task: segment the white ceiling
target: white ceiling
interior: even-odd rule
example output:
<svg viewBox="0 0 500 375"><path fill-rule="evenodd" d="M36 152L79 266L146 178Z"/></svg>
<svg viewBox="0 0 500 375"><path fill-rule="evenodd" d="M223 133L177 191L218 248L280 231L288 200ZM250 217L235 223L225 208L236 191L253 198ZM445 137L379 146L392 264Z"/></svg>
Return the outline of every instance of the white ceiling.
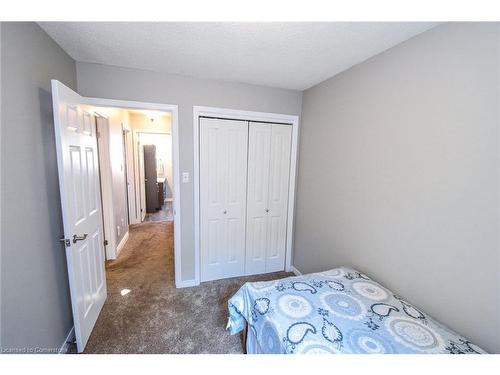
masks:
<svg viewBox="0 0 500 375"><path fill-rule="evenodd" d="M388 22L358 23L333 22L323 23L216 23L160 22L156 23L70 22L44 22L39 25L76 61L97 63L169 73L202 78L246 83L300 90L306 89L412 37L433 27L435 23Z"/></svg>

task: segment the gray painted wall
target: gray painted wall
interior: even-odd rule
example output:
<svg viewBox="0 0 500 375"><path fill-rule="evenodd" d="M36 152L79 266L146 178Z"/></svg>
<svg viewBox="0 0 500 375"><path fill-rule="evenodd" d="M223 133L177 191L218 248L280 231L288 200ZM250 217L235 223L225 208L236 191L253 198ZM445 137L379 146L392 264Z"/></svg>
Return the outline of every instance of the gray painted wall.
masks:
<svg viewBox="0 0 500 375"><path fill-rule="evenodd" d="M2 348L2 335L3 337L2 330L2 285L2 252L1 229L1 217L0 219L0 348ZM2 105L1 96L2 68L1 70L2 64L2 50L1 46L2 36L2 29L3 27L0 21L0 158L2 153L2 130L1 132L2 124ZM1 190L2 183L1 162L1 158L0 160L0 188ZM1 191L0 192L0 214L2 207Z"/></svg>
<svg viewBox="0 0 500 375"><path fill-rule="evenodd" d="M496 24L446 24L424 33L304 92L296 220L294 264L301 272L317 271L346 264L365 272L422 308L436 318L491 352L500 352L499 186L499 30Z"/></svg>
<svg viewBox="0 0 500 375"><path fill-rule="evenodd" d="M190 78L166 74L87 63L77 63L77 70L78 90L80 94L86 96L174 104L179 105L179 112L180 164L182 172L186 171L190 173L190 183L181 184L182 240L182 280L190 280L194 278L194 215L192 174L193 168L193 105L212 106L246 110L281 113L298 115L301 111L302 93L298 91L270 88L245 84L229 83Z"/></svg>
<svg viewBox="0 0 500 375"><path fill-rule="evenodd" d="M1 219L1 292L2 348L25 347L59 348L73 325L66 267L65 249L58 240L63 234L58 181L50 84L50 79L55 78L72 88L76 88L76 65L40 27L33 23L2 23L1 43L2 71L1 93L2 101L1 170L2 174L1 197L2 202Z"/></svg>

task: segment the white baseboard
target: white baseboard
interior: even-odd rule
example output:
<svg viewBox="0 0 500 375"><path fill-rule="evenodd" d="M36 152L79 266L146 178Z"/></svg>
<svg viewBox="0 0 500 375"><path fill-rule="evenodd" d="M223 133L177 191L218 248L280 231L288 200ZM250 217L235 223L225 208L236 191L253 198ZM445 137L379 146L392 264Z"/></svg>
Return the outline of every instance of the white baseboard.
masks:
<svg viewBox="0 0 500 375"><path fill-rule="evenodd" d="M65 340L61 346L59 350L58 354L64 354L68 353L69 348L71 343L75 341L75 334L74 327L72 327L67 336Z"/></svg>
<svg viewBox="0 0 500 375"><path fill-rule="evenodd" d="M129 231L127 231L122 239L118 245L116 251L116 256L117 258L119 254L125 245L129 237Z"/></svg>
<svg viewBox="0 0 500 375"><path fill-rule="evenodd" d="M176 288L183 288L196 286L198 285L194 279L190 280L187 280L176 282Z"/></svg>
<svg viewBox="0 0 500 375"><path fill-rule="evenodd" d="M292 272L297 276L301 276L302 274L296 267L292 265L291 268L291 272Z"/></svg>

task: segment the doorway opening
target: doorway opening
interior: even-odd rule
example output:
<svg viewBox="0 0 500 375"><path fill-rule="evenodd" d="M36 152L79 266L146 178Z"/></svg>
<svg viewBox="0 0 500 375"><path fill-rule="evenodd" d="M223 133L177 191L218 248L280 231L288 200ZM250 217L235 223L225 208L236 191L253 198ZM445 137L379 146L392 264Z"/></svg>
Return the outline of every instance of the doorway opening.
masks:
<svg viewBox="0 0 500 375"><path fill-rule="evenodd" d="M133 108L101 107L90 107L95 115L101 191L104 243L106 258L104 269L107 292L106 308L100 313L99 322L107 322L112 317L121 313L124 317L131 316L141 309L128 309L131 300L140 301L143 291L147 290L155 294L166 288L165 280L173 281L175 272L172 266L173 253L176 245L174 237L174 176L172 130L172 113L165 111L155 111ZM94 334L90 334L86 347L91 351L99 344L99 330ZM142 306L149 305L150 301L143 301Z"/></svg>
<svg viewBox="0 0 500 375"><path fill-rule="evenodd" d="M144 215L142 221L152 222L173 221L173 205L172 184L173 180L172 169L172 139L167 122L164 130L153 130L149 132L143 131L136 131L135 136L137 140L134 144L139 151L135 152L141 159L138 164L139 168L139 180L141 211Z"/></svg>
<svg viewBox="0 0 500 375"><path fill-rule="evenodd" d="M116 260L128 240L130 226L152 221L174 221L174 185L173 162L172 117L171 112L111 107L93 107L96 119L97 138L101 184L102 210L106 260Z"/></svg>

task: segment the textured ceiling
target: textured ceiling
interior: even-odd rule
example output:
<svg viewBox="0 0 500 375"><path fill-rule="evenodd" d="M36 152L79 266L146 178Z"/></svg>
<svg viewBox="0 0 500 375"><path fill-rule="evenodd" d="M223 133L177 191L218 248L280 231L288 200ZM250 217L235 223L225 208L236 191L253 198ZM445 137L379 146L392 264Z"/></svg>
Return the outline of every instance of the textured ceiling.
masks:
<svg viewBox="0 0 500 375"><path fill-rule="evenodd" d="M71 57L80 62L89 62L170 73L201 78L247 83L300 90L306 89L432 27L436 23L395 23L391 22L357 23L330 22L326 23L189 23L165 22L153 23L105 22L101 23L91 22L50 22L39 24Z"/></svg>

